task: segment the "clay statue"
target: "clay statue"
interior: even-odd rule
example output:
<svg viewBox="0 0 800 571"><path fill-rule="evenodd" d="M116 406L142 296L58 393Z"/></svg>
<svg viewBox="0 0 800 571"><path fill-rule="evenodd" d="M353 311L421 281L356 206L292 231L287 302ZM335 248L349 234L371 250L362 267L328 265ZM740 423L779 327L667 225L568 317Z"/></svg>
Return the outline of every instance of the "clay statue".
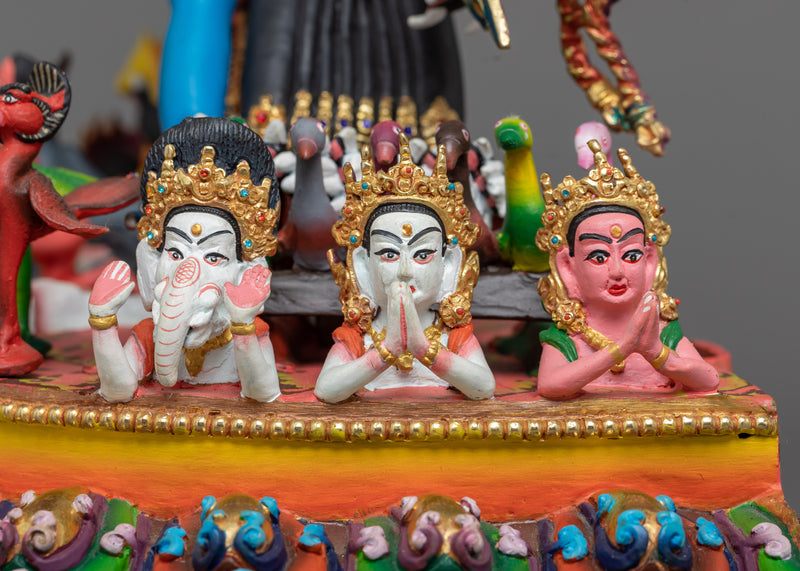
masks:
<svg viewBox="0 0 800 571"><path fill-rule="evenodd" d="M502 228L498 236L498 246L500 254L506 261L511 262L516 270L531 272L543 272L548 270L547 255L542 253L536 246L534 238L536 230L541 229L541 216L544 211L544 205L536 174L536 169L531 150L533 140L530 128L526 122L518 117L507 117L495 123L495 137L498 144L505 152L505 186L507 209Z"/></svg>
<svg viewBox="0 0 800 571"><path fill-rule="evenodd" d="M661 392L683 389L690 391L715 391L719 383L718 374L712 366L703 360L690 341L683 336L677 318L677 301L666 294L667 270L662 248L669 240L671 229L661 218L662 213L654 185L640 176L626 151L620 149L618 153L623 171L610 166L597 141L593 140L588 143L594 155L594 169L578 181L569 176L553 190L547 173L541 177L546 209L536 242L542 250L549 252L551 273L540 279L538 289L544 304L557 325L542 333L543 350L539 370L539 394L549 398L562 398L598 388Z"/></svg>
<svg viewBox="0 0 800 571"><path fill-rule="evenodd" d="M326 192L323 177L322 153L326 145L326 137L323 123L307 116L297 120L290 130L292 150L296 156L296 165L292 200L286 225L281 231L280 236L281 245L292 251L295 267L317 271L326 271L328 267L326 256L327 250L335 245L329 229L339 217L333 208ZM336 183L341 184L337 177Z"/></svg>
<svg viewBox="0 0 800 571"><path fill-rule="evenodd" d="M54 188L49 178L34 169L33 163L44 143L53 137L66 117L70 103L70 87L64 73L51 63L39 62L34 65L27 81L7 84L0 89L0 170L3 174L0 183L0 243L3 249L0 263L0 375L22 375L36 369L44 358L41 354L22 340L18 318L17 293L18 272L29 243L56 230L91 238L107 232L107 228L91 224L78 219L111 212L135 200L135 191L138 181L133 177L118 177L81 185L64 199Z"/></svg>
<svg viewBox="0 0 800 571"><path fill-rule="evenodd" d="M411 159L408 142L404 134L400 134L400 161L385 173L376 170L367 146L364 150L361 180L356 180L349 164L345 168L347 200L342 211L343 219L334 226L333 232L339 245L347 247L346 261L340 262L329 252L329 259L340 293L345 323L333 333L335 342L324 364L316 384L315 395L326 403L342 401L363 388L369 389L415 386L452 386L471 399L490 398L496 383L472 330L470 304L479 269L477 254L466 250L477 240L479 228L470 221L470 212L464 205L461 184L448 181L444 147L439 147L435 173L429 177Z"/></svg>
<svg viewBox="0 0 800 571"><path fill-rule="evenodd" d="M460 183L464 189L464 200L466 207L470 210L473 222L481 228L480 236L474 247L479 255L481 264L485 266L498 261L499 257L497 238L486 223L476 207L471 193L469 155L471 148L470 134L467 129L465 124L457 120L449 120L441 123L437 128L435 134L436 146L441 145L445 147L448 179Z"/></svg>
<svg viewBox="0 0 800 571"><path fill-rule="evenodd" d="M181 381L199 384L241 381L242 396L268 402L279 395L278 379L267 325L257 318L270 291L270 273L264 257L275 253L277 242L273 232L279 200L269 148L256 134L238 122L215 118L188 119L163 133L147 154L142 183L143 215L138 224L137 271L140 293L147 309L152 309L153 317L137 325L124 347L120 341L115 314L134 288L129 267L123 262L112 262L96 282L89 300L94 351L100 380L100 394L109 401L131 400L140 381L150 376L166 387Z"/></svg>

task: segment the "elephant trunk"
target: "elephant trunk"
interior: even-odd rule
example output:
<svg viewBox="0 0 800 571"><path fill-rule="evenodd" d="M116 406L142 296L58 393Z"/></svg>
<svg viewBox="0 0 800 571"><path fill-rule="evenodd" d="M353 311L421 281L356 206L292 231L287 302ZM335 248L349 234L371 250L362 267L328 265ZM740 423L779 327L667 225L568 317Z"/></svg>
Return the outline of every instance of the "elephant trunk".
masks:
<svg viewBox="0 0 800 571"><path fill-rule="evenodd" d="M167 284L160 305L160 313L156 324L154 365L157 379L163 386L174 386L178 379L178 369L184 343L189 327L192 306L200 285L200 262L195 258L186 258L177 268L171 280Z"/></svg>

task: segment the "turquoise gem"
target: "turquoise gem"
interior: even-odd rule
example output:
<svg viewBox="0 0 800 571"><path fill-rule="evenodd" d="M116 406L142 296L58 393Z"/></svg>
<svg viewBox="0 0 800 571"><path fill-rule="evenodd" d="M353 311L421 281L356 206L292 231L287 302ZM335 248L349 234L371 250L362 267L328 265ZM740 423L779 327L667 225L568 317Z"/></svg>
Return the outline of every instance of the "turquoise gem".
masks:
<svg viewBox="0 0 800 571"><path fill-rule="evenodd" d="M248 248L252 247L252 240L248 238L244 241L244 245L247 249Z"/></svg>
<svg viewBox="0 0 800 571"><path fill-rule="evenodd" d="M447 189L453 191L455 187L454 183L449 183Z"/></svg>
<svg viewBox="0 0 800 571"><path fill-rule="evenodd" d="M559 240L560 239L556 236L555 236L551 238L551 242L555 245L556 244L558 244Z"/></svg>
<svg viewBox="0 0 800 571"><path fill-rule="evenodd" d="M570 196L570 192L567 190L563 190L562 193L563 197L566 198Z"/></svg>
<svg viewBox="0 0 800 571"><path fill-rule="evenodd" d="M249 194L248 190L246 189L241 189L239 193L241 197L247 197Z"/></svg>
<svg viewBox="0 0 800 571"><path fill-rule="evenodd" d="M458 243L458 239L457 237L453 237L452 242L453 245L457 245Z"/></svg>
<svg viewBox="0 0 800 571"><path fill-rule="evenodd" d="M355 236L351 236L350 238L350 242L354 244L357 242L357 237Z"/></svg>
<svg viewBox="0 0 800 571"><path fill-rule="evenodd" d="M657 236L655 234L651 236L651 240L654 242L658 241L657 240Z"/></svg>
<svg viewBox="0 0 800 571"><path fill-rule="evenodd" d="M157 189L159 193L161 193L162 194L166 192L166 188L162 185L158 185Z"/></svg>
<svg viewBox="0 0 800 571"><path fill-rule="evenodd" d="M369 183L364 182L363 184L362 182L361 188L365 190L369 189Z"/></svg>
<svg viewBox="0 0 800 571"><path fill-rule="evenodd" d="M152 240L154 237L154 233L151 231L147 233L147 236L148 240Z"/></svg>

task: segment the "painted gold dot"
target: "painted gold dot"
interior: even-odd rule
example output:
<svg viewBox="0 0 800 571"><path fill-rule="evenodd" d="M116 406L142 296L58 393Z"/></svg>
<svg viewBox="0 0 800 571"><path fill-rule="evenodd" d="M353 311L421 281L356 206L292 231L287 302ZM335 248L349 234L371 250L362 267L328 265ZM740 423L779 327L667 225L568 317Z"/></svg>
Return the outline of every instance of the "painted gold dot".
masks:
<svg viewBox="0 0 800 571"><path fill-rule="evenodd" d="M199 236L202 232L202 226L198 223L191 225L191 233L195 236Z"/></svg>
<svg viewBox="0 0 800 571"><path fill-rule="evenodd" d="M617 225L613 225L611 229L611 235L615 238L619 238L622 234L622 229Z"/></svg>
<svg viewBox="0 0 800 571"><path fill-rule="evenodd" d="M402 229L403 234L407 237L411 236L413 232L413 229L411 224L405 223L407 224L403 224Z"/></svg>

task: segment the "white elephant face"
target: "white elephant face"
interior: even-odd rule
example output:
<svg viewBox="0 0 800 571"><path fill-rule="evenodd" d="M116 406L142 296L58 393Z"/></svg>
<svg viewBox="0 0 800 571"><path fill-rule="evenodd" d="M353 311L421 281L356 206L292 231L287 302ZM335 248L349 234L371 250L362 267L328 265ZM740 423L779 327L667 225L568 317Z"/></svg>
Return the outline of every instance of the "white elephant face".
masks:
<svg viewBox="0 0 800 571"><path fill-rule="evenodd" d="M171 217L165 226L163 249L159 253L143 240L137 249L138 276L140 289L145 306L151 305L155 331L155 373L160 383L170 386L176 383L183 348L196 348L224 332L230 323L230 315L223 302L223 289L226 283L239 284L246 269L258 265L266 265L264 258L249 262L237 260L237 239L234 229L226 219L211 212L183 211Z"/></svg>
<svg viewBox="0 0 800 571"><path fill-rule="evenodd" d="M164 231L164 245L159 259L155 277L156 287L154 291L155 303L153 308L154 320L158 326L162 320L172 315L167 309L173 300L164 298L174 295L173 289L167 286L175 280L177 271L183 262L190 259L197 260L190 265L197 270L197 285L193 299L189 299L182 315L172 319L186 319L188 324L184 345L188 348L199 347L209 339L221 333L229 324L229 316L222 302L222 289L227 282L238 284L245 264L236 260L236 235L230 224L221 217L210 213L189 211L177 214L170 219ZM184 271L191 269L184 263Z"/></svg>

